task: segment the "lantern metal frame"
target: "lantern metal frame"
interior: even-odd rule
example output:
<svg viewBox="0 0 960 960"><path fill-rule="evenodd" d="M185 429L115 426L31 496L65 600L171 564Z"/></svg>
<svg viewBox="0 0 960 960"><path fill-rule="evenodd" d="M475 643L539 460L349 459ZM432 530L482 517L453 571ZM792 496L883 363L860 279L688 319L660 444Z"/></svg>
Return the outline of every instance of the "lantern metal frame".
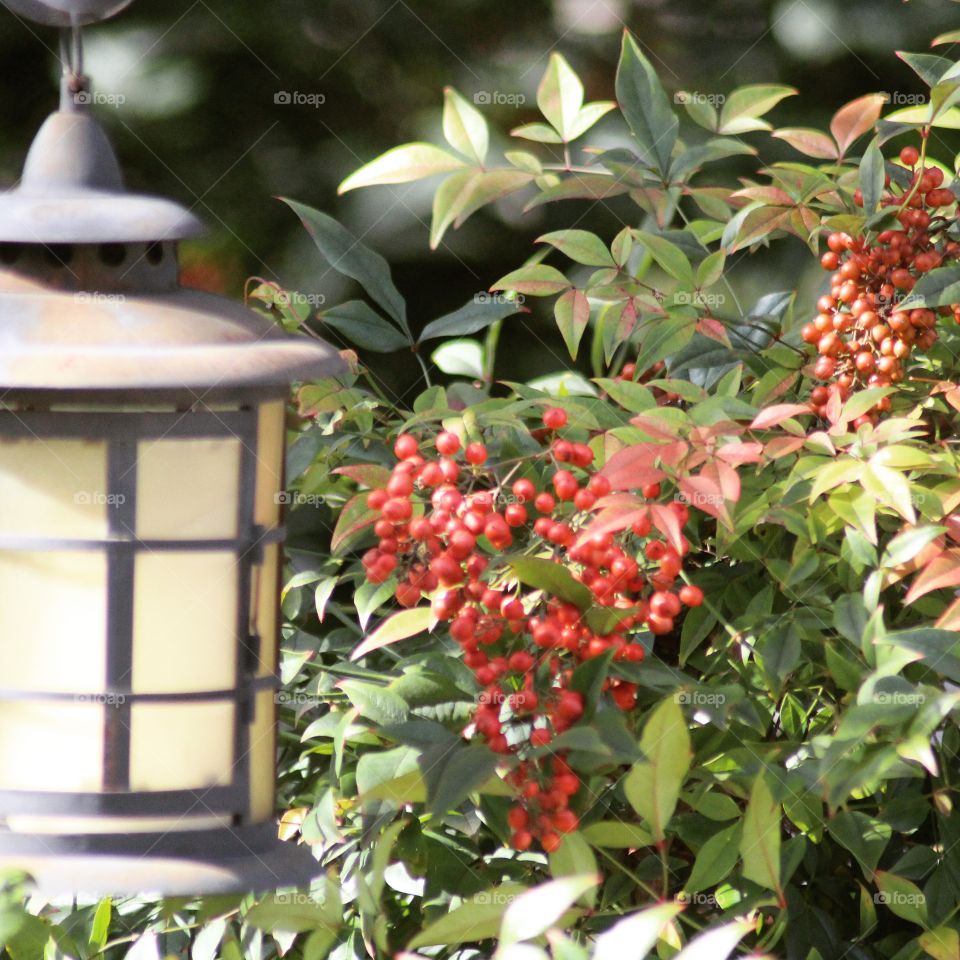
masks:
<svg viewBox="0 0 960 960"><path fill-rule="evenodd" d="M335 350L317 339L291 337L265 317L221 298L178 288L174 245L203 231L191 212L166 199L127 193L111 143L90 112L78 26L115 14L131 0L0 0L4 6L44 24L65 27L60 109L49 117L32 143L19 186L0 197L0 441L92 440L106 444L106 495L112 498L104 536L96 538L1 536L0 552L98 552L106 557L104 679L99 690L9 689L0 676L0 703L103 702L101 791L0 790L0 868L21 867L33 875L40 892L100 894L155 892L178 895L259 890L305 884L322 870L308 847L278 840L276 821L253 817L249 740L258 697L279 685L274 671L263 677L262 662L279 663L279 638L256 635L253 571L284 538L281 508L277 527L257 525L259 416L261 405L287 397L290 382L340 374L347 366ZM233 686L183 692L135 692L132 681L135 559L145 551L216 552L235 556L236 597ZM162 539L137 536L137 454L140 441L161 440L239 440L237 523L230 538ZM145 790L131 788L131 717L137 704L194 704L233 703L230 783L187 789ZM88 832L53 833L10 829L9 817L93 818ZM185 829L138 829L137 820L201 815L229 821L218 827L184 825ZM113 820L109 831L94 832L97 817ZM271 657L264 657L266 641L275 644ZM130 818L127 832L115 823Z"/></svg>

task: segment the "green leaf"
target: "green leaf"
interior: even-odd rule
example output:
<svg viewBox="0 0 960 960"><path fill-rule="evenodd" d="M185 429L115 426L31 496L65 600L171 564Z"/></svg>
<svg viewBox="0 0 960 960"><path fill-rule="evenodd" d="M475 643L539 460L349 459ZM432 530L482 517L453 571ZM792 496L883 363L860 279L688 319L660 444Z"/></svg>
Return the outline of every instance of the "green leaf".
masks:
<svg viewBox="0 0 960 960"><path fill-rule="evenodd" d="M564 835L560 847L549 855L550 875L555 879L567 877L581 877L588 876L596 878L599 876L597 860L586 838L578 832ZM583 896L583 904L593 907L596 900L596 891L591 887Z"/></svg>
<svg viewBox="0 0 960 960"><path fill-rule="evenodd" d="M384 687L358 680L341 680L338 685L347 696L353 706L364 716L375 723L382 725L400 723L407 719L409 709L403 698Z"/></svg>
<svg viewBox="0 0 960 960"><path fill-rule="evenodd" d="M112 916L112 899L108 897L100 900L94 915L89 941L89 945L97 952L101 951L107 942Z"/></svg>
<svg viewBox="0 0 960 960"><path fill-rule="evenodd" d="M754 781L743 822L743 834L740 846L740 852L743 863L742 872L744 877L766 888L781 892L780 873L781 819L779 804L775 801L762 773Z"/></svg>
<svg viewBox="0 0 960 960"><path fill-rule="evenodd" d="M726 252L721 249L708 255L698 266L695 284L697 288L704 288L709 287L718 282L722 277L726 259Z"/></svg>
<svg viewBox="0 0 960 960"><path fill-rule="evenodd" d="M618 101L627 123L640 148L644 160L665 177L670 164L671 155L677 139L679 122L671 107L654 69L630 34L625 31L616 76L616 92Z"/></svg>
<svg viewBox="0 0 960 960"><path fill-rule="evenodd" d="M590 306L586 295L578 289L572 288L561 295L554 304L554 312L557 326L562 336L572 359L576 359L580 342L589 322L590 314Z"/></svg>
<svg viewBox="0 0 960 960"><path fill-rule="evenodd" d="M458 739L451 744L440 747L448 755L442 762L442 768L438 776L431 776L427 770L423 773L428 786L428 811L439 816L455 809L472 793L478 790L494 773L498 757L483 745L461 746L462 740Z"/></svg>
<svg viewBox="0 0 960 960"><path fill-rule="evenodd" d="M917 527L910 528L899 534L890 541L883 554L881 564L885 567L894 567L914 559L920 552L943 532L944 528L937 526L925 525Z"/></svg>
<svg viewBox="0 0 960 960"><path fill-rule="evenodd" d="M468 335L487 328L497 321L516 314L523 310L522 304L511 298L483 293L479 293L457 310L436 319L426 325L419 338L419 342L442 337Z"/></svg>
<svg viewBox="0 0 960 960"><path fill-rule="evenodd" d="M616 108L616 103L612 101L595 101L584 105L570 126L568 140L572 141L583 135L605 115Z"/></svg>
<svg viewBox="0 0 960 960"><path fill-rule="evenodd" d="M500 935L501 947L506 947L538 936L557 923L567 910L588 890L597 885L599 879L595 874L575 876L549 881L525 892L510 903L504 915Z"/></svg>
<svg viewBox="0 0 960 960"><path fill-rule="evenodd" d="M563 138L551 127L545 124L539 123L530 123L515 128L510 131L511 136L522 138L536 142L549 143L561 143Z"/></svg>
<svg viewBox="0 0 960 960"><path fill-rule="evenodd" d="M807 128L783 128L774 131L771 136L784 140L801 153L819 159L836 159L838 155L838 149L833 140L823 132Z"/></svg>
<svg viewBox="0 0 960 960"><path fill-rule="evenodd" d="M532 296L551 296L571 287L570 281L559 271L554 267L544 264L536 264L520 268L506 275L490 287L491 291L507 290Z"/></svg>
<svg viewBox="0 0 960 960"><path fill-rule="evenodd" d="M486 939L497 935L504 915L509 905L528 889L519 883L505 883L474 895L459 906L430 924L410 941L407 948L412 950L424 946L456 944Z"/></svg>
<svg viewBox="0 0 960 960"><path fill-rule="evenodd" d="M583 105L583 85L566 60L559 53L553 52L550 57L547 69L538 88L537 95L537 103L544 116L566 143L573 139L574 125Z"/></svg>
<svg viewBox="0 0 960 960"><path fill-rule="evenodd" d="M444 342L431 353L431 361L444 373L454 376L464 376L476 381L484 378L484 350L482 344L472 339L452 339Z"/></svg>
<svg viewBox="0 0 960 960"><path fill-rule="evenodd" d="M927 912L926 899L920 888L910 881L886 871L876 871L874 879L880 892L875 899L898 917L923 927L927 926Z"/></svg>
<svg viewBox="0 0 960 960"><path fill-rule="evenodd" d="M885 177L885 162L879 146L879 140L875 137L870 143L865 151L859 167L859 185L863 198L863 206L866 213L871 214L877 209L884 187Z"/></svg>
<svg viewBox="0 0 960 960"><path fill-rule="evenodd" d="M896 56L905 62L923 81L929 87L935 86L948 70L954 67L953 61L938 55L922 53L912 53L901 51L896 51ZM932 45L937 45L935 40Z"/></svg>
<svg viewBox="0 0 960 960"><path fill-rule="evenodd" d="M933 307L960 302L960 263L935 269L921 276L912 291L902 304L902 308L922 307L920 306Z"/></svg>
<svg viewBox="0 0 960 960"><path fill-rule="evenodd" d="M453 174L442 183L435 194L433 204L430 245L432 249L436 249L451 224L457 229L478 209L503 197L530 183L535 178L532 174L522 170L504 168L491 170L470 169Z"/></svg>
<svg viewBox="0 0 960 960"><path fill-rule="evenodd" d="M551 244L573 261L590 266L605 267L617 266L610 252L598 236L588 231L577 229L564 229L541 235L535 242Z"/></svg>
<svg viewBox="0 0 960 960"><path fill-rule="evenodd" d="M683 884L684 892L693 893L715 886L726 878L736 865L742 827L739 822L716 833L705 842L698 852L690 876Z"/></svg>
<svg viewBox="0 0 960 960"><path fill-rule="evenodd" d="M631 805L650 827L656 840L664 840L666 827L674 811L692 759L690 740L685 715L673 697L662 702L653 712L645 723L639 744L645 759L634 764L624 780L624 790Z"/></svg>
<svg viewBox="0 0 960 960"><path fill-rule="evenodd" d="M936 960L954 960L960 956L960 933L956 930L942 925L931 931L927 931L920 935L918 942L925 952Z"/></svg>
<svg viewBox="0 0 960 960"><path fill-rule="evenodd" d="M581 829L582 836L593 846L604 848L640 848L654 845L653 835L639 825L610 820L612 821L597 821Z"/></svg>
<svg viewBox="0 0 960 960"><path fill-rule="evenodd" d="M450 145L459 152L482 165L486 157L489 141L489 136L487 122L481 113L452 87L444 88L444 105L442 122L444 135Z"/></svg>
<svg viewBox="0 0 960 960"><path fill-rule="evenodd" d="M325 324L339 331L352 343L364 349L382 353L390 353L409 347L411 343L402 333L378 314L364 301L352 300L319 313L318 318Z"/></svg>
<svg viewBox="0 0 960 960"><path fill-rule="evenodd" d="M544 558L519 556L507 561L519 581L533 588L542 590L576 606L583 611L587 609L593 604L593 595L588 587L576 580L566 566Z"/></svg>
<svg viewBox="0 0 960 960"><path fill-rule="evenodd" d="M686 286L693 286L694 281L692 268L688 259L681 249L675 244L663 237L644 231L636 231L634 235L636 239L645 246L650 254L656 262L666 273Z"/></svg>
<svg viewBox="0 0 960 960"><path fill-rule="evenodd" d="M860 865L867 880L871 879L878 863L891 838L892 830L889 824L856 811L841 811L828 821L827 828L831 837L852 854Z"/></svg>
<svg viewBox="0 0 960 960"><path fill-rule="evenodd" d="M351 660L357 660L373 651L407 638L414 636L431 628L435 620L430 606L421 606L397 612L382 622L374 632L367 637L356 647L351 655Z"/></svg>
<svg viewBox="0 0 960 960"><path fill-rule="evenodd" d="M363 166L345 179L338 187L338 193L342 194L351 190L372 185L404 183L459 169L465 165L462 160L433 144L422 142L414 142L395 147Z"/></svg>
<svg viewBox="0 0 960 960"><path fill-rule="evenodd" d="M797 89L781 85L755 84L737 88L726 99L721 110L718 132L723 134L738 135L746 132L771 129L771 124L757 119L785 98L797 94Z"/></svg>
<svg viewBox="0 0 960 960"><path fill-rule="evenodd" d="M321 253L333 269L357 281L366 291L400 326L407 336L412 341L406 318L406 304L393 282L389 265L385 259L365 245L344 227L330 216L293 200L281 198L298 216Z"/></svg>
<svg viewBox="0 0 960 960"><path fill-rule="evenodd" d="M269 933L298 933L319 929L330 928L330 923L323 906L302 895L290 895L277 893L253 905L244 916L244 921L250 926Z"/></svg>

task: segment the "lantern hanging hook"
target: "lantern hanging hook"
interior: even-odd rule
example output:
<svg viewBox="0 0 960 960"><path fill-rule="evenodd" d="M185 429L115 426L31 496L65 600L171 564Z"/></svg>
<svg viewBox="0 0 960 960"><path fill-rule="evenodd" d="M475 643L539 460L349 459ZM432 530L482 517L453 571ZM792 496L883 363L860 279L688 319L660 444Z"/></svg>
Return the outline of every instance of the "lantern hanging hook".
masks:
<svg viewBox="0 0 960 960"><path fill-rule="evenodd" d="M84 73L82 25L73 17L73 21L70 26L62 28L60 32L60 57L62 65L61 100L61 109L71 110L88 102L89 79Z"/></svg>

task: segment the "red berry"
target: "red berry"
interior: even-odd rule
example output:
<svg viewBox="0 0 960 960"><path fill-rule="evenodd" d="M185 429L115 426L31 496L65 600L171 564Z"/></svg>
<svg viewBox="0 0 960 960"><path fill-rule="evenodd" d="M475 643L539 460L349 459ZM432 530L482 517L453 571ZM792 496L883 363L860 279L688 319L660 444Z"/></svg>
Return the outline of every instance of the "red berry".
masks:
<svg viewBox="0 0 960 960"><path fill-rule="evenodd" d="M550 407L545 410L543 416L543 422L546 427L552 430L560 429L567 425L568 419L566 411L558 407Z"/></svg>
<svg viewBox="0 0 960 960"><path fill-rule="evenodd" d="M914 167L919 159L919 151L914 146L905 146L900 152L899 156L902 163L909 167Z"/></svg>
<svg viewBox="0 0 960 960"><path fill-rule="evenodd" d="M486 460L488 455L486 447L480 443L475 442L470 444L466 447L465 454L465 458L468 463L475 465L483 464Z"/></svg>
<svg viewBox="0 0 960 960"><path fill-rule="evenodd" d="M417 454L418 450L418 443L414 435L401 433L397 438L394 445L394 454L400 460L405 460Z"/></svg>
<svg viewBox="0 0 960 960"><path fill-rule="evenodd" d="M698 587L694 585L684 585L679 592L679 599L686 607L695 607L699 606L703 603L704 597L703 591Z"/></svg>
<svg viewBox="0 0 960 960"><path fill-rule="evenodd" d="M551 831L542 835L540 841L542 848L548 853L556 852L562 844L562 838L558 833Z"/></svg>
<svg viewBox="0 0 960 960"><path fill-rule="evenodd" d="M522 852L527 850L531 846L533 838L529 830L519 830L513 833L510 839L510 846L515 850Z"/></svg>
<svg viewBox="0 0 960 960"><path fill-rule="evenodd" d="M457 453L460 448L460 440L457 435L447 431L442 431L436 438L435 445L438 452L444 456L451 456Z"/></svg>

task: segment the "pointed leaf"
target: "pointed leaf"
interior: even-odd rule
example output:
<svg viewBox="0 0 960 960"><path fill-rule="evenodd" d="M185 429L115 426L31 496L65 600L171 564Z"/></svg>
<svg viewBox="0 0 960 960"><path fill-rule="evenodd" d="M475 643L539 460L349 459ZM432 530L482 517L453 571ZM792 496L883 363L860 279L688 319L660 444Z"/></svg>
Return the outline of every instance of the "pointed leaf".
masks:
<svg viewBox="0 0 960 960"><path fill-rule="evenodd" d="M429 605L401 611L392 615L380 624L374 632L367 637L356 647L351 655L351 661L358 660L372 651L418 634L432 628L435 619Z"/></svg>
<svg viewBox="0 0 960 960"><path fill-rule="evenodd" d="M481 113L452 87L446 87L444 91L443 128L444 135L450 145L462 154L474 160L479 164L483 164L488 150L489 136L487 122Z"/></svg>
<svg viewBox="0 0 960 960"><path fill-rule="evenodd" d="M565 877L547 882L525 892L509 905L504 915L500 935L501 945L507 946L536 937L557 923L563 915L584 893L597 885L599 877L592 875Z"/></svg>
<svg viewBox="0 0 960 960"><path fill-rule="evenodd" d="M565 290L571 286L570 281L555 268L545 264L534 264L511 272L496 282L490 289L494 291L501 290L508 290L532 296L549 296Z"/></svg>
<svg viewBox="0 0 960 960"><path fill-rule="evenodd" d="M590 307L588 299L582 291L575 289L570 289L561 295L554 304L554 313L558 328L563 338L572 359L576 359L580 341L589 321L590 313Z"/></svg>
<svg viewBox="0 0 960 960"><path fill-rule="evenodd" d="M860 97L841 107L834 115L831 121L830 128L839 148L839 157L844 156L851 144L861 136L871 130L879 118L881 112L887 101L887 95L877 93Z"/></svg>
<svg viewBox="0 0 960 960"><path fill-rule="evenodd" d="M644 245L657 264L668 274L687 286L693 286L693 272L689 260L678 246L665 238L643 231L636 231L635 236L636 240Z"/></svg>
<svg viewBox="0 0 960 960"><path fill-rule="evenodd" d="M741 87L733 91L726 99L721 110L719 128L719 132L725 134L739 134L753 130L770 129L770 124L756 120L785 98L794 95L798 92L795 88L781 85L754 84Z"/></svg>
<svg viewBox="0 0 960 960"><path fill-rule="evenodd" d="M780 806L775 800L762 774L754 781L743 822L743 833L740 849L743 864L742 871L744 877L762 886L781 893L780 872L781 820Z"/></svg>
<svg viewBox="0 0 960 960"><path fill-rule="evenodd" d="M537 104L544 116L565 142L573 139L572 132L574 123L583 105L583 85L567 61L559 53L553 52L550 57L547 69L540 83L537 93Z"/></svg>
<svg viewBox="0 0 960 960"><path fill-rule="evenodd" d="M572 141L583 135L605 115L616 108L617 104L612 101L595 101L584 105L570 126L568 140Z"/></svg>
<svg viewBox="0 0 960 960"><path fill-rule="evenodd" d="M670 165L670 159L677 137L679 122L671 107L654 69L630 34L625 31L616 78L616 92L618 101L627 123L640 148L642 156L664 177Z"/></svg>
<svg viewBox="0 0 960 960"><path fill-rule="evenodd" d="M362 285L368 294L396 320L407 335L412 340L406 318L406 304L393 282L389 265L383 257L369 248L332 217L298 202L285 198L281 198L298 216L321 253L333 269L350 277Z"/></svg>
<svg viewBox="0 0 960 960"><path fill-rule="evenodd" d="M673 814L692 759L691 743L685 715L673 697L662 702L647 719L640 740L640 747L645 759L634 764L624 781L624 790L630 804L649 826L657 841L665 839L665 830Z"/></svg>
<svg viewBox="0 0 960 960"><path fill-rule="evenodd" d="M837 146L831 138L820 131L807 128L782 128L773 132L771 136L784 140L800 152L808 156L820 159L836 159L838 155Z"/></svg>
<svg viewBox="0 0 960 960"><path fill-rule="evenodd" d="M612 267L616 265L610 252L599 237L587 231L578 229L565 229L544 234L536 239L536 243L549 243L573 261L590 266L605 267Z"/></svg>
<svg viewBox="0 0 960 960"><path fill-rule="evenodd" d="M382 184L395 184L408 182L459 169L464 166L464 162L452 154L432 144L424 142L414 142L395 147L366 164L342 181L338 188L339 195L361 187Z"/></svg>
<svg viewBox="0 0 960 960"><path fill-rule="evenodd" d="M317 317L321 322L339 331L352 343L364 349L382 353L390 353L409 347L411 342L402 333L378 314L364 301L352 300L320 312Z"/></svg>
<svg viewBox="0 0 960 960"><path fill-rule="evenodd" d="M682 910L682 904L667 902L648 908L619 920L596 938L592 960L644 960L648 953L656 944L664 930Z"/></svg>
<svg viewBox="0 0 960 960"><path fill-rule="evenodd" d="M427 324L420 336L418 342L445 336L463 336L485 329L497 321L516 314L524 309L517 301L503 297L495 297L488 294L477 294L462 307Z"/></svg>

